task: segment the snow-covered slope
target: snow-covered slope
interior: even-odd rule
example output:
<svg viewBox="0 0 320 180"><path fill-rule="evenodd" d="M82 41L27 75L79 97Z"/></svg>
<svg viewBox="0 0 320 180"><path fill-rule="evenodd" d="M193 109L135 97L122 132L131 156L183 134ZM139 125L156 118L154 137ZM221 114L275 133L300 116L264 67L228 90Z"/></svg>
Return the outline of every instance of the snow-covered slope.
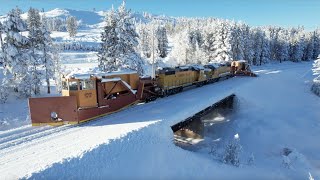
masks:
<svg viewBox="0 0 320 180"><path fill-rule="evenodd" d="M287 63L279 65L271 65L257 70L260 76L256 78L235 78L191 90L146 104L137 105L123 111L80 126L64 126L57 128L40 128L23 127L16 130L0 132L0 172L4 179L27 177L38 179L54 179L58 178L85 179L123 178L136 179L163 179L172 178L187 179L212 178L295 179L307 179L310 172L314 178L320 178L320 157L318 151L320 146L317 140L320 134L319 112L320 104L318 97L312 94L309 89L311 77L311 63ZM204 152L200 153L187 151L177 147L173 143L173 135L170 126L195 113L231 93L235 93L239 101L239 105L233 123L225 129L219 146L223 147L227 140L235 134L239 134L243 150L240 158L242 166L239 168L223 164ZM253 153L255 157L254 165L249 166L246 162L248 155ZM290 148L293 152L288 156L282 156L283 148ZM291 162L286 167L283 162Z"/></svg>

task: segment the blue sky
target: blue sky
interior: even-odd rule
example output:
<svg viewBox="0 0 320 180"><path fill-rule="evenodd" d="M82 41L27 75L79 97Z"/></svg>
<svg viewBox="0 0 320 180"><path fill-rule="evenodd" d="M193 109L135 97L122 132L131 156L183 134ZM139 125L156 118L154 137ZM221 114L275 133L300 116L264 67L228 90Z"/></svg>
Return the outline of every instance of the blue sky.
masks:
<svg viewBox="0 0 320 180"><path fill-rule="evenodd" d="M263 25L279 25L285 27L303 25L307 29L313 29L320 26L320 0L127 0L126 2L128 7L135 11L144 11L156 14L164 14L170 16L201 17L216 17L228 19L232 19L238 21L242 21L254 26ZM24 10L26 10L30 7L42 8L46 11L55 8L66 8L80 10L91 10L94 8L98 10L106 10L110 8L113 3L117 7L123 0L0 0L0 14L4 14L16 6L18 6Z"/></svg>

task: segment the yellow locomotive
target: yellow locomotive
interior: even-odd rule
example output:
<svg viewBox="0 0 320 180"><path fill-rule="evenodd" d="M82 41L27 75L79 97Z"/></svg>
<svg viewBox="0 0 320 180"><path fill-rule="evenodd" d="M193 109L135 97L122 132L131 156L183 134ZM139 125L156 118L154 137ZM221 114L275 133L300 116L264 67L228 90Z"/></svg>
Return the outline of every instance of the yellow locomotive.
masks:
<svg viewBox="0 0 320 180"><path fill-rule="evenodd" d="M231 63L222 63L220 64L209 64L204 66L198 65L180 66L173 68L163 68L157 71L155 80L156 80L158 86L161 90L161 95L168 95L177 93L183 90L184 87L195 85L200 86L204 85L208 83L217 81L221 78L228 78L232 76L231 69Z"/></svg>

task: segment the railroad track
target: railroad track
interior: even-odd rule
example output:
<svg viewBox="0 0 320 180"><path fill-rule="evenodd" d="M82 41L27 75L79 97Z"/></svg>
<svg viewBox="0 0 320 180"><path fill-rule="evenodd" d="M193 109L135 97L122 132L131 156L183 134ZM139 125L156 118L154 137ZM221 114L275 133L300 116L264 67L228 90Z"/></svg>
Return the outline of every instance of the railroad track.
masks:
<svg viewBox="0 0 320 180"><path fill-rule="evenodd" d="M12 147L20 145L20 144L29 143L40 138L56 133L63 131L72 127L72 125L64 125L66 126L52 127L48 126L42 127L33 127L27 128L23 131L14 134L10 134L7 136L0 138L0 154L1 156L2 152L6 152L3 150L9 149Z"/></svg>

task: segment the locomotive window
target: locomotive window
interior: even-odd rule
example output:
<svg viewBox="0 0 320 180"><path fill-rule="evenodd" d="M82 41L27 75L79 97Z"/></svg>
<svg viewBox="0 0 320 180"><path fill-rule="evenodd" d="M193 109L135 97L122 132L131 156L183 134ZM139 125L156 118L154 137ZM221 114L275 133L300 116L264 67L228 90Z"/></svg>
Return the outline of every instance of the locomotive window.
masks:
<svg viewBox="0 0 320 180"><path fill-rule="evenodd" d="M78 83L75 81L71 81L73 82L69 82L69 90L72 91L77 91L78 89Z"/></svg>
<svg viewBox="0 0 320 180"><path fill-rule="evenodd" d="M68 90L68 86L66 81L63 81L62 84L62 89L64 90Z"/></svg>
<svg viewBox="0 0 320 180"><path fill-rule="evenodd" d="M94 89L94 81L92 80L84 80L79 83L81 83L80 86L80 90L83 90Z"/></svg>

